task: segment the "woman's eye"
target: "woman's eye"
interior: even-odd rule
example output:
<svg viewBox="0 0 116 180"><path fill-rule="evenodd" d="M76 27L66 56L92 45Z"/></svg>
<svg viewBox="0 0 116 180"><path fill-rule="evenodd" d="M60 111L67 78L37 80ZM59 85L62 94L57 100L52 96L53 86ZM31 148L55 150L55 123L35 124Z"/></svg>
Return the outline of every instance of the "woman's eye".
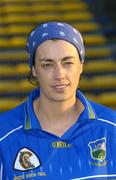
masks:
<svg viewBox="0 0 116 180"><path fill-rule="evenodd" d="M47 64L43 64L42 67L44 68L48 68L53 67L53 64L49 64L51 63Z"/></svg>
<svg viewBox="0 0 116 180"><path fill-rule="evenodd" d="M73 62L65 62L64 65L73 65Z"/></svg>

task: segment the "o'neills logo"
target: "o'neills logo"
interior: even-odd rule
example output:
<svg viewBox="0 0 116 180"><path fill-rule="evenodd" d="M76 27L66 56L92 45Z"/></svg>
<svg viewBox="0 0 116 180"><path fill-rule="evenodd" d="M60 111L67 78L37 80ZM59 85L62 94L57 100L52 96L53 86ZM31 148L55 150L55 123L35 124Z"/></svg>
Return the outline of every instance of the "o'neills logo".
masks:
<svg viewBox="0 0 116 180"><path fill-rule="evenodd" d="M14 165L14 169L22 171L31 170L29 169L34 169L40 166L40 162L38 157L36 156L34 152L33 153L30 149L24 148L20 150L17 155L16 158Z"/></svg>

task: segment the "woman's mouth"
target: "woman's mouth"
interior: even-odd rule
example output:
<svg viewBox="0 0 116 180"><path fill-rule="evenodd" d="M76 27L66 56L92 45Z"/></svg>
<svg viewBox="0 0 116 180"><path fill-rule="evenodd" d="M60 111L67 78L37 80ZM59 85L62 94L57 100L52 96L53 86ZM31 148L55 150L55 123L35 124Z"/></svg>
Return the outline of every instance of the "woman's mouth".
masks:
<svg viewBox="0 0 116 180"><path fill-rule="evenodd" d="M69 85L70 84L59 84L61 85L57 84L59 85L54 85L53 88L58 91L61 91L66 89Z"/></svg>

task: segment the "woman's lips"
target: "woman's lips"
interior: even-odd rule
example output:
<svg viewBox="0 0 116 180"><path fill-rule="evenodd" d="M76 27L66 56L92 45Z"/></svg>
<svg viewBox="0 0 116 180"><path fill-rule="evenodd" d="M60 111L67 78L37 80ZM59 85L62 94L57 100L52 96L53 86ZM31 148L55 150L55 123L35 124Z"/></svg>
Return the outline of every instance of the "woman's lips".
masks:
<svg viewBox="0 0 116 180"><path fill-rule="evenodd" d="M63 84L59 85L54 85L53 88L60 91L61 90L63 90L69 86L69 84Z"/></svg>

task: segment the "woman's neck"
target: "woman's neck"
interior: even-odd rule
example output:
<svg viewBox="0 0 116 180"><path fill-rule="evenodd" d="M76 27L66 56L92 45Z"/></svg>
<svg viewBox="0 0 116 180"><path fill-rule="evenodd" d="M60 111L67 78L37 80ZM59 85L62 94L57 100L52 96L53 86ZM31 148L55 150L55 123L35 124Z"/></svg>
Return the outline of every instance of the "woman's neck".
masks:
<svg viewBox="0 0 116 180"><path fill-rule="evenodd" d="M66 102L52 102L50 103L49 101L39 98L41 99L36 99L33 104L34 106L34 110L37 117L41 125L42 129L46 130L47 131L60 136L74 124L77 120L80 115L84 109L84 107L80 100L75 98Z"/></svg>

